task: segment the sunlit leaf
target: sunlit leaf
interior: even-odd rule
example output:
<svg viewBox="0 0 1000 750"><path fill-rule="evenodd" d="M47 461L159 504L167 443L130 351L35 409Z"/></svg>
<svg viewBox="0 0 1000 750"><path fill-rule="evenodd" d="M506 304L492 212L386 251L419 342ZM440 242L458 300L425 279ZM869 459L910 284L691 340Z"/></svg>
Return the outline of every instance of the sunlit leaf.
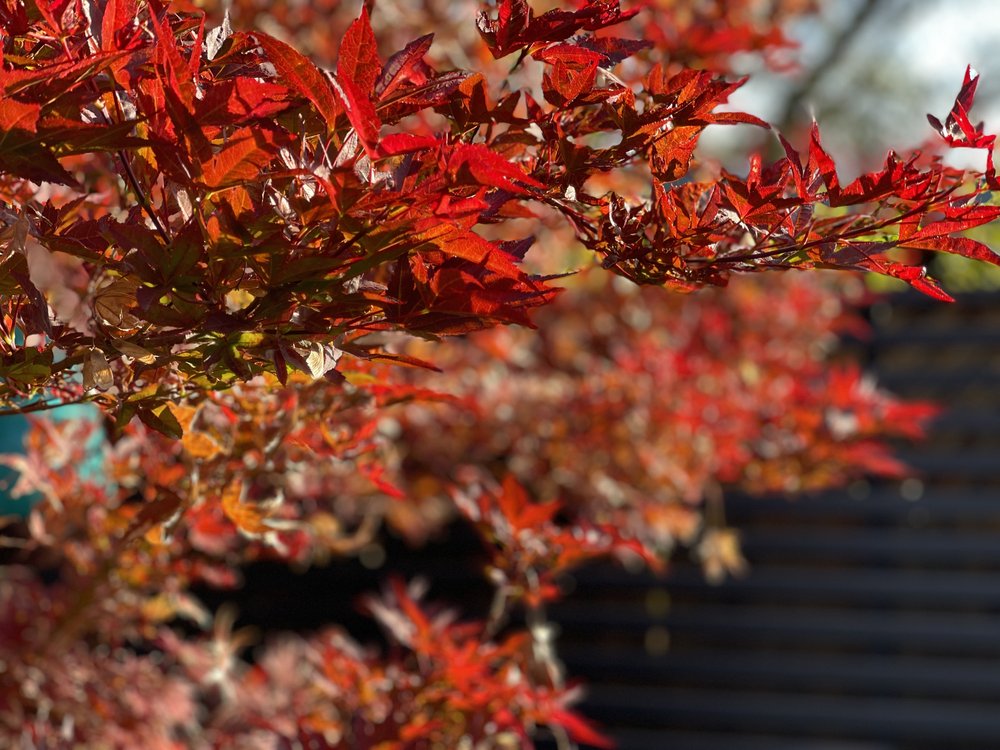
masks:
<svg viewBox="0 0 1000 750"><path fill-rule="evenodd" d="M114 385L114 376L107 358L99 349L91 349L84 359L82 372L83 378L83 385L86 390L95 389L102 391L106 391Z"/></svg>

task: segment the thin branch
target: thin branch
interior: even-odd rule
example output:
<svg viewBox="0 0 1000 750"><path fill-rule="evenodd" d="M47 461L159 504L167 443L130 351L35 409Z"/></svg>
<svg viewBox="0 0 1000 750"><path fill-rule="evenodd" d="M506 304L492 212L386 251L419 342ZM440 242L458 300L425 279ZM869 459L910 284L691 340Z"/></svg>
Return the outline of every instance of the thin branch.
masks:
<svg viewBox="0 0 1000 750"><path fill-rule="evenodd" d="M20 415L44 411L77 404L87 403L91 400L86 397L82 397L76 400L66 401L41 401L23 406L10 409L0 409L0 417Z"/></svg>
<svg viewBox="0 0 1000 750"><path fill-rule="evenodd" d="M123 166L127 180L141 206L153 223L156 230L166 244L170 244L171 238L161 223L140 184L127 158L125 150L117 150L117 155ZM117 92L112 92L112 97L120 118L124 118Z"/></svg>

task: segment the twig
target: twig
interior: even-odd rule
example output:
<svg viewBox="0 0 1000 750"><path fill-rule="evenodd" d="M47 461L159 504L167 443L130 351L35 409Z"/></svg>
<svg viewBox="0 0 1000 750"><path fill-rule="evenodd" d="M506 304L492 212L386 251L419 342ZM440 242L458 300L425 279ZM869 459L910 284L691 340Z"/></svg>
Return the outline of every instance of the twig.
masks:
<svg viewBox="0 0 1000 750"><path fill-rule="evenodd" d="M0 417L20 415L49 410L61 407L90 402L86 396L79 399L70 401L42 401L11 409L0 409Z"/></svg>

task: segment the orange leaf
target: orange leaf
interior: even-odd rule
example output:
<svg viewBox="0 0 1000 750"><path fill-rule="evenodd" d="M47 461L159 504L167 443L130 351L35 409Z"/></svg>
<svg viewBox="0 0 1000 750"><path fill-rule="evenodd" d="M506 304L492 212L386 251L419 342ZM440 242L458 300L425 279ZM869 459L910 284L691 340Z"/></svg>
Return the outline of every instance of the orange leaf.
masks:
<svg viewBox="0 0 1000 750"><path fill-rule="evenodd" d="M185 430L184 436L182 439L182 445L189 456L205 461L209 461L213 459L223 452L222 446L215 438L204 432L197 432Z"/></svg>
<svg viewBox="0 0 1000 750"><path fill-rule="evenodd" d="M25 103L9 98L0 99L0 131L20 130L33 133L37 132L37 125L41 109L40 105Z"/></svg>
<svg viewBox="0 0 1000 750"><path fill-rule="evenodd" d="M240 480L232 480L221 493L221 507L227 518L234 523L241 532L252 537L262 535L272 529L266 524L267 512L257 505L244 502L245 486Z"/></svg>
<svg viewBox="0 0 1000 750"><path fill-rule="evenodd" d="M202 182L210 188L218 188L254 180L260 176L262 168L271 161L277 149L272 133L266 130L245 128L235 134L231 141L217 154L202 165Z"/></svg>
<svg viewBox="0 0 1000 750"><path fill-rule="evenodd" d="M168 403L167 406L184 431L186 435L198 413L200 409L181 403Z"/></svg>
<svg viewBox="0 0 1000 750"><path fill-rule="evenodd" d="M435 246L447 255L466 260L479 264L503 277L525 281L527 277L515 264L515 258L496 245L475 233L435 217L417 222L414 233L415 238Z"/></svg>

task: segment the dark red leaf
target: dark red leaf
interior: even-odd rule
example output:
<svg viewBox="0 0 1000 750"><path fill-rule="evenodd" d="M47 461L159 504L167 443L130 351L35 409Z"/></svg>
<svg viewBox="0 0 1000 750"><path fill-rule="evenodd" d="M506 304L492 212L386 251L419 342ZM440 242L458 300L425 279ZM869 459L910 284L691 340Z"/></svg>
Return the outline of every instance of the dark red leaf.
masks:
<svg viewBox="0 0 1000 750"><path fill-rule="evenodd" d="M154 59L157 65L157 74L165 73L164 88L175 95L189 113L193 111L196 93L193 77L189 66L183 59L178 48L172 29L166 19L161 23L154 8L149 14L157 40Z"/></svg>
<svg viewBox="0 0 1000 750"><path fill-rule="evenodd" d="M637 40L609 37L581 36L570 39L571 43L578 46L598 53L602 58L602 66L613 66L645 49L649 49L654 46L652 42L645 40Z"/></svg>
<svg viewBox="0 0 1000 750"><path fill-rule="evenodd" d="M995 134L984 134L982 121L974 126L969 118L979 80L979 74L969 65L965 73L962 86L953 106L943 125L938 118L928 114L927 119L951 148L970 148L985 149L987 153L987 165L984 175L987 183L993 190L1000 189L1000 180L997 179L994 162Z"/></svg>
<svg viewBox="0 0 1000 750"><path fill-rule="evenodd" d="M492 21L484 10L477 18L477 27L494 57L499 58L541 42L557 42L565 40L581 30L593 31L620 23L634 16L638 10L622 13L618 0L584 0L580 9L575 11L551 10L536 18L525 0L500 0L497 7L497 19Z"/></svg>
<svg viewBox="0 0 1000 750"><path fill-rule="evenodd" d="M404 49L394 54L388 59L375 84L374 91L380 101L389 97L394 91L406 81L415 68L419 65L430 48L433 38L433 33L420 37L406 45Z"/></svg>

